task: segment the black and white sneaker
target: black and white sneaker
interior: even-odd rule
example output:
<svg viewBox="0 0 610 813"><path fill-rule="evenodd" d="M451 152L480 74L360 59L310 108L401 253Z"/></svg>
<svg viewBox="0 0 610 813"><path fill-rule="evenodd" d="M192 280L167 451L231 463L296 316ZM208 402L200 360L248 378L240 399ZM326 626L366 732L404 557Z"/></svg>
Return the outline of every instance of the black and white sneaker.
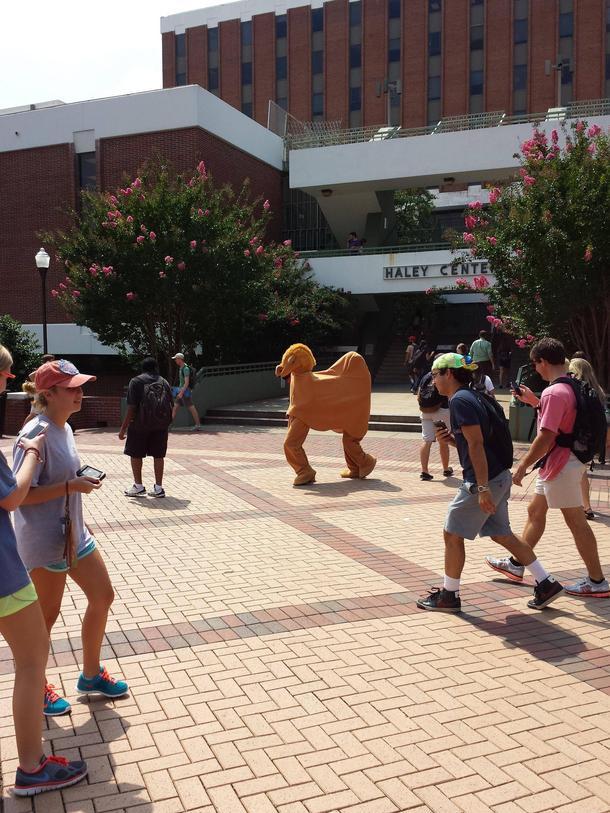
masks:
<svg viewBox="0 0 610 813"><path fill-rule="evenodd" d="M455 592L449 591L442 588L433 588L430 592L427 598L418 599L416 603L419 608L427 610L452 613L461 612L461 599Z"/></svg>
<svg viewBox="0 0 610 813"><path fill-rule="evenodd" d="M131 488L124 491L125 496L130 497L142 497L146 496L146 489L143 485L141 486L136 486L134 483Z"/></svg>
<svg viewBox="0 0 610 813"><path fill-rule="evenodd" d="M148 492L149 496L157 498L164 498L166 495L164 489L156 484L155 484L153 489Z"/></svg>
<svg viewBox="0 0 610 813"><path fill-rule="evenodd" d="M536 583L534 590L534 597L526 603L529 608L541 610L549 605L559 597L564 591L563 586L551 575L541 582Z"/></svg>

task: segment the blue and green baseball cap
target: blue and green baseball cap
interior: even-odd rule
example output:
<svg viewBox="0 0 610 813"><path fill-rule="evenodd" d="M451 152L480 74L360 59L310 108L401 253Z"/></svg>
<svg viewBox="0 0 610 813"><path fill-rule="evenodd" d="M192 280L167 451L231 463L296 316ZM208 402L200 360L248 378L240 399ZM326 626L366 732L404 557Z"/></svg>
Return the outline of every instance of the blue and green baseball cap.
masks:
<svg viewBox="0 0 610 813"><path fill-rule="evenodd" d="M478 365L472 361L472 357L468 355L464 356L457 353L452 352L443 354L434 360L432 367L432 370L446 369L466 369L472 371L478 369Z"/></svg>

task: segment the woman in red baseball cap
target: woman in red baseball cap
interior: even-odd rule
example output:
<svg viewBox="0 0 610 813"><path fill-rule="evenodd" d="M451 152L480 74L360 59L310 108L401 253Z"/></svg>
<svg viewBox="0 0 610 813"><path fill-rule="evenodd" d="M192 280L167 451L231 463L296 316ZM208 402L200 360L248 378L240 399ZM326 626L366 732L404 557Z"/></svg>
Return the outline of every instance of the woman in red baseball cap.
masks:
<svg viewBox="0 0 610 813"><path fill-rule="evenodd" d="M68 361L61 359L47 362L36 370L34 380L37 394L35 404L42 412L23 427L14 449L14 470L18 472L24 458L19 441L40 423L45 425L45 459L38 463L28 495L15 513L15 530L19 553L29 571L39 597L49 634L60 612L67 574L84 591L88 604L82 623L83 668L75 689L81 694L102 694L113 699L126 694L129 688L125 682L114 680L100 663L100 655L108 614L114 595L107 569L93 537L84 522L82 496L100 488L103 482L90 477L77 475L81 465L75 445L72 429L67 422L70 416L81 409L84 383L95 380L94 376L82 374ZM48 716L67 714L72 709L69 703L47 683L45 690L44 714Z"/></svg>
<svg viewBox="0 0 610 813"><path fill-rule="evenodd" d="M61 757L45 757L42 744L42 692L49 645L49 638L36 592L26 568L18 555L16 541L9 513L17 508L28 493L39 461L45 457L45 435L40 434L33 439L23 438L21 442L22 463L16 477L12 473L2 453L0 453L0 632L10 647L15 663L15 675L13 697L13 715L19 762L15 782L15 794L24 796L69 786L81 780L87 773L87 764L82 760L70 762ZM0 344L0 393L4 392L8 380L15 377L10 371L12 360L10 352Z"/></svg>

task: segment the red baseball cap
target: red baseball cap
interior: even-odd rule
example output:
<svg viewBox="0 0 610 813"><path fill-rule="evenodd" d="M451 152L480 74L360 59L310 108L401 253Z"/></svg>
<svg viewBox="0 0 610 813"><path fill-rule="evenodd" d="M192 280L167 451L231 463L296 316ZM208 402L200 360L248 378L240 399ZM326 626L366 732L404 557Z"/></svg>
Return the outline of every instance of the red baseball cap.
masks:
<svg viewBox="0 0 610 813"><path fill-rule="evenodd" d="M35 388L39 391L58 386L66 388L74 388L79 387L90 381L95 381L97 377L90 375L80 374L76 367L70 362L64 359L60 359L45 363L35 371L34 378Z"/></svg>

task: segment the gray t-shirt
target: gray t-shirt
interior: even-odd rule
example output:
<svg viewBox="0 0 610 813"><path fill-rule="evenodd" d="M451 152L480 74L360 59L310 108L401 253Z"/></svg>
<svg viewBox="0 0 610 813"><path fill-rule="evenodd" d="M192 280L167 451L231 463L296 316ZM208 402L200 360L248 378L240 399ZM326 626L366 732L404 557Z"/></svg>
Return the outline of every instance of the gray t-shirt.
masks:
<svg viewBox="0 0 610 813"><path fill-rule="evenodd" d="M59 564L64 561L65 538L62 523L64 515L65 493L61 497L35 505L23 505L14 512L14 521L18 552L28 570L49 565ZM81 465L76 449L72 429L68 424L61 429L45 415L41 414L27 423L18 437L28 433L39 421L48 424L42 454L45 463L37 465L31 484L33 487L51 485L74 479ZM93 539L84 524L81 493L71 493L70 498L70 513L77 544L77 551L81 550ZM24 458L24 450L17 447L18 438L13 450L13 472L18 472Z"/></svg>

